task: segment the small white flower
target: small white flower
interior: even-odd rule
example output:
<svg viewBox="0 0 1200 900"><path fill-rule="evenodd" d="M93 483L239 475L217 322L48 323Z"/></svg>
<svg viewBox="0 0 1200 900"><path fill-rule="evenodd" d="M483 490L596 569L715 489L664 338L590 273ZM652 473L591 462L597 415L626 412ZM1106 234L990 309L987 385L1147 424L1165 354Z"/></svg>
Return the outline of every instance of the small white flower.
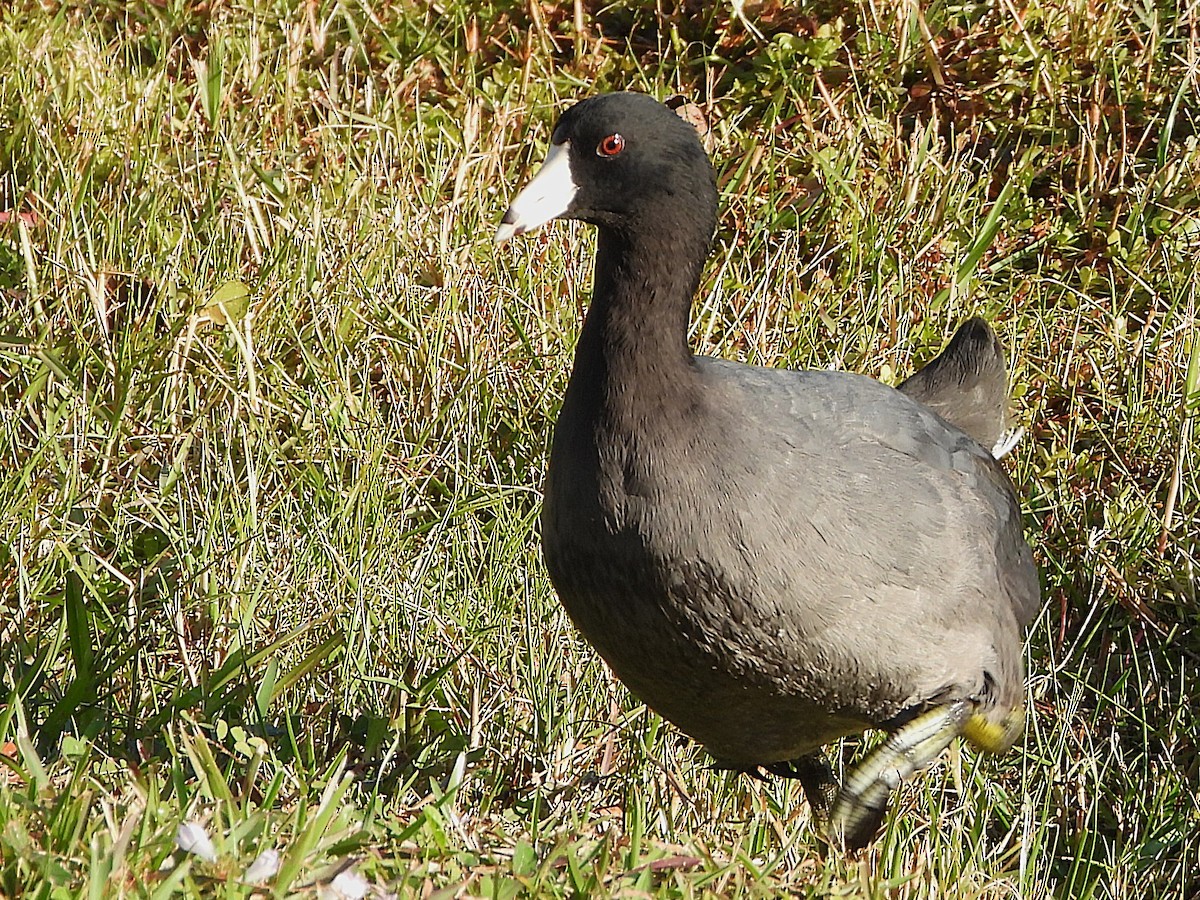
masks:
<svg viewBox="0 0 1200 900"><path fill-rule="evenodd" d="M318 891L318 895L321 900L362 900L371 888L367 880L352 867L344 870L336 876L326 885L322 885Z"/></svg>
<svg viewBox="0 0 1200 900"><path fill-rule="evenodd" d="M261 885L277 874L281 865L279 853L274 849L267 849L261 853L246 871L242 880L247 883Z"/></svg>
<svg viewBox="0 0 1200 900"><path fill-rule="evenodd" d="M217 857L216 850L202 824L195 822L181 822L177 828L176 839L177 846L185 852L195 855L208 862L215 862Z"/></svg>

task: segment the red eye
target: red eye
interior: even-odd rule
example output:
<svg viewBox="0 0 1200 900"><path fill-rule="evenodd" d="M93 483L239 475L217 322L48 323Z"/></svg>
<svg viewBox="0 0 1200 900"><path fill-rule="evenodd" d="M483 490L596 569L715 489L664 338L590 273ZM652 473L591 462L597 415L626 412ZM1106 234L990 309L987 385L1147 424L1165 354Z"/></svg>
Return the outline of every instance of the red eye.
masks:
<svg viewBox="0 0 1200 900"><path fill-rule="evenodd" d="M610 158L618 156L625 149L625 139L620 133L614 133L601 140L597 147L597 155L604 157Z"/></svg>

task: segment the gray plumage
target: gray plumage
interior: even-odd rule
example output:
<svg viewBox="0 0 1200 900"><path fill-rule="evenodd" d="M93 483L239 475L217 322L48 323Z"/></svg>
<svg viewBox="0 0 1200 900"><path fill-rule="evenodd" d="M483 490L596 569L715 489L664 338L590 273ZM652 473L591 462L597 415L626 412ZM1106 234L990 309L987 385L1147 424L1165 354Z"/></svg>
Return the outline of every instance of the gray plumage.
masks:
<svg viewBox="0 0 1200 900"><path fill-rule="evenodd" d="M983 447L918 404L870 379L825 372L781 372L698 358L686 377L672 385L682 403L662 403L663 396L626 395L620 409L576 406L569 391L556 435L542 516L546 563L564 606L580 629L632 691L730 765L794 760L836 738L884 723L928 702L970 698L1007 712L1022 695L1021 629L1037 609L1038 587L1007 478Z"/></svg>
<svg viewBox="0 0 1200 900"><path fill-rule="evenodd" d="M806 759L829 741L872 727L892 728L931 707L966 699L983 719L1000 723L1023 703L1022 630L1039 606L1038 578L1022 532L1019 506L1004 471L978 441L945 420L957 417L981 440L992 436L984 401L938 396L971 379L955 375L958 356L898 391L865 377L844 373L776 370L693 356L686 344L688 315L715 224L716 194L711 167L691 128L647 96L616 93L582 102L564 114L551 140L569 152L572 198L564 214L599 226L594 288L552 445L542 516L543 553L553 584L574 623L634 694L705 746L721 763L742 768ZM516 202L504 220L502 238L529 228ZM607 159L600 143L610 134L622 135L623 152Z"/></svg>
<svg viewBox="0 0 1200 900"><path fill-rule="evenodd" d="M1003 351L996 335L982 319L972 318L962 324L951 341L939 356L902 383L898 389L928 407L969 435L986 448L993 448L1005 432L1008 397L1007 373Z"/></svg>

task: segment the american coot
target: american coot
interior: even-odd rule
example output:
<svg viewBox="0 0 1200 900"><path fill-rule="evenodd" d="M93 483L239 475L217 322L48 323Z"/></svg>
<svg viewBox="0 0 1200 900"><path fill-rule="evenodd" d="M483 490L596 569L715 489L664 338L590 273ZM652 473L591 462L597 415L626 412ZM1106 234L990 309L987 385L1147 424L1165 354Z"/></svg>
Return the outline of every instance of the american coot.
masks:
<svg viewBox="0 0 1200 900"><path fill-rule="evenodd" d="M594 289L553 439L541 521L544 558L552 581L571 620L635 695L702 744L722 766L795 775L834 840L855 848L872 839L898 781L930 763L959 734L986 751L1005 752L1020 734L1024 722L1022 631L1039 606L1038 579L1012 488L1003 470L977 441L906 393L854 374L760 368L693 355L686 342L689 312L716 225L717 195L712 168L692 127L648 95L617 93L582 101L561 115L543 168L513 202L496 234L497 243L561 216L598 226ZM995 367L944 363L906 388L990 441L997 415L994 384L972 402L962 396ZM872 727L891 732L835 793L821 746ZM951 359L978 356L974 327ZM977 421L979 407L992 408L992 421Z"/></svg>

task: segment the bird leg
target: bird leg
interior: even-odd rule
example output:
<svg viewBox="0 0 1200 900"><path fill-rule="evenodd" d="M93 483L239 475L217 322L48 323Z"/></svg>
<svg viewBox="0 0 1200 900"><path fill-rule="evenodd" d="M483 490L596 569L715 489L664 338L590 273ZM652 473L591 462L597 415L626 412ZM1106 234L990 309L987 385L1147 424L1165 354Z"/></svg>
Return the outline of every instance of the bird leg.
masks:
<svg viewBox="0 0 1200 900"><path fill-rule="evenodd" d="M957 736L969 731L977 731L996 747L1001 742L986 733L983 717L975 713L975 706L970 700L961 700L937 707L919 715L895 731L847 776L834 802L826 827L831 843L855 851L870 842L880 826L892 793L902 781L929 765ZM1008 731L1007 727L991 725L991 729ZM975 734L969 737L975 743Z"/></svg>
<svg viewBox="0 0 1200 900"><path fill-rule="evenodd" d="M1019 703L1008 711L999 723L976 711L969 716L963 727L962 734L973 746L988 753L997 754L1007 752L1021 735L1025 725L1025 708L1023 703Z"/></svg>
<svg viewBox="0 0 1200 900"><path fill-rule="evenodd" d="M795 759L761 766L767 772L783 778L793 778L799 780L815 819L824 819L828 814L837 792L837 782L825 757L819 753L814 753Z"/></svg>
<svg viewBox="0 0 1200 900"><path fill-rule="evenodd" d="M791 760L751 766L715 763L714 768L741 772L763 781L766 774L799 780L816 819L825 821L826 834L832 844L856 851L869 843L880 827L892 793L902 781L931 764L956 737L963 736L974 746L988 753L1002 753L1009 749L1023 731L1025 716L1023 705L1018 705L997 722L980 713L976 704L969 700L959 700L921 713L901 726L849 773L840 789L825 757L818 752Z"/></svg>

